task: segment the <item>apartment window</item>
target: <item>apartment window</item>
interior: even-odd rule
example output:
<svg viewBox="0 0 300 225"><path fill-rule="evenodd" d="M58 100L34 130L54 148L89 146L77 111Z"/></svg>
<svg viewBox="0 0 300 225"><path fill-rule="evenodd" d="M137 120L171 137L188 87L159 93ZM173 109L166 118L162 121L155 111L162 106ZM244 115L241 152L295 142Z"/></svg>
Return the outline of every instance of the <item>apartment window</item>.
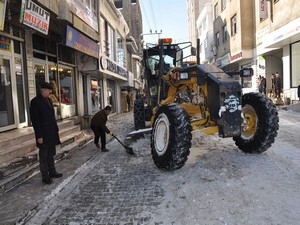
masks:
<svg viewBox="0 0 300 225"><path fill-rule="evenodd" d="M221 3L222 11L224 11L226 7L226 0L222 0Z"/></svg>
<svg viewBox="0 0 300 225"><path fill-rule="evenodd" d="M97 0L84 0L83 2L85 7L92 13L93 18L96 17L97 17Z"/></svg>
<svg viewBox="0 0 300 225"><path fill-rule="evenodd" d="M202 29L203 27L203 31L204 33L207 29L207 17L205 17L203 21L203 24Z"/></svg>
<svg viewBox="0 0 300 225"><path fill-rule="evenodd" d="M104 47L104 51L107 57L112 58L110 59L115 60L115 38L114 31L110 25L109 25L107 21L105 21L104 30L105 28L105 34Z"/></svg>
<svg viewBox="0 0 300 225"><path fill-rule="evenodd" d="M136 0L131 0L131 4L136 4Z"/></svg>
<svg viewBox="0 0 300 225"><path fill-rule="evenodd" d="M227 42L228 38L227 25L223 26L223 43Z"/></svg>
<svg viewBox="0 0 300 225"><path fill-rule="evenodd" d="M214 12L215 18L214 16L215 20L219 15L218 8L218 3L216 3L214 7Z"/></svg>
<svg viewBox="0 0 300 225"><path fill-rule="evenodd" d="M216 47L219 47L220 45L220 35L218 31L216 34Z"/></svg>
<svg viewBox="0 0 300 225"><path fill-rule="evenodd" d="M232 17L231 20L231 36L232 36L236 35L237 31L237 16L236 15Z"/></svg>
<svg viewBox="0 0 300 225"><path fill-rule="evenodd" d="M125 61L125 55L124 46L124 42L120 34L118 32L117 34L117 62L119 65L124 67Z"/></svg>
<svg viewBox="0 0 300 225"><path fill-rule="evenodd" d="M123 1L121 0L115 0L114 3L116 8L118 9L122 9L123 7Z"/></svg>

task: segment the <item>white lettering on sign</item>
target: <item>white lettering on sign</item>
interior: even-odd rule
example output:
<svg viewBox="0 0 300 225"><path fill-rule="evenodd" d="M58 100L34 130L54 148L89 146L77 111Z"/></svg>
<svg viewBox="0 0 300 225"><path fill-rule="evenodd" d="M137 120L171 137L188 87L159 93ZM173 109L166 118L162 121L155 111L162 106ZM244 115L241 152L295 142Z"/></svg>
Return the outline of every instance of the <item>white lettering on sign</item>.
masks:
<svg viewBox="0 0 300 225"><path fill-rule="evenodd" d="M50 13L30 0L28 0L27 2L26 0L24 11L23 24L24 24L32 28L41 32L42 33L47 35L48 34L50 18Z"/></svg>

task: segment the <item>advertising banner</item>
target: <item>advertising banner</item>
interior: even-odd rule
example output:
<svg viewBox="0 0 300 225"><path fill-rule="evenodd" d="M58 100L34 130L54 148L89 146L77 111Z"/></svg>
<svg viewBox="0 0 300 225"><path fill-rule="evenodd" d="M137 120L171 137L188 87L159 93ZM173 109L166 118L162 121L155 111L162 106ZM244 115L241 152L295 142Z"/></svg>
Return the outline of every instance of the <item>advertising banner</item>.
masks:
<svg viewBox="0 0 300 225"><path fill-rule="evenodd" d="M73 28L69 26L67 26L66 41L66 45L77 50L86 54L94 57L97 58L99 57L99 47L98 43L95 42L84 35L78 31Z"/></svg>
<svg viewBox="0 0 300 225"><path fill-rule="evenodd" d="M20 18L20 22L42 33L46 35L48 34L50 19L50 13L41 7L30 0L23 0L22 3L21 13Z"/></svg>
<svg viewBox="0 0 300 225"><path fill-rule="evenodd" d="M70 9L72 13L73 13L90 26L96 31L98 31L98 22L97 17L95 12L93 13L90 8L85 5L83 1L79 0L74 0L70 1Z"/></svg>
<svg viewBox="0 0 300 225"><path fill-rule="evenodd" d="M267 4L266 0L259 0L260 2L260 18L263 19L267 18Z"/></svg>

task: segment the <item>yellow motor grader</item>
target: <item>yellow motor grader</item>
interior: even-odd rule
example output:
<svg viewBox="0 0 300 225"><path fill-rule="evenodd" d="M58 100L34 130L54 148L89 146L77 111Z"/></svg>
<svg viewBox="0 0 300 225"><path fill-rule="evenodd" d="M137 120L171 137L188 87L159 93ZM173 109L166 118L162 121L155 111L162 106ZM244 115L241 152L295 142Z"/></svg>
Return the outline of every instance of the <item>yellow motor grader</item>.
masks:
<svg viewBox="0 0 300 225"><path fill-rule="evenodd" d="M252 76L253 72L251 68L243 69L237 72L226 73L215 65L184 62L183 54L191 49L191 52L197 52L190 42L172 44L171 39L160 39L157 45L147 45L143 52L144 72L144 77L146 81L146 90L145 97L136 99L134 106L134 122L136 130L145 130L146 122L150 120L151 128L151 151L154 162L158 168L169 171L181 168L186 162L190 152L192 137L201 132L205 134L213 134L217 133L221 138L232 137L239 149L247 153L261 153L267 150L275 140L279 126L278 114L275 106L268 97L260 93L248 93L243 95L241 81Z"/></svg>

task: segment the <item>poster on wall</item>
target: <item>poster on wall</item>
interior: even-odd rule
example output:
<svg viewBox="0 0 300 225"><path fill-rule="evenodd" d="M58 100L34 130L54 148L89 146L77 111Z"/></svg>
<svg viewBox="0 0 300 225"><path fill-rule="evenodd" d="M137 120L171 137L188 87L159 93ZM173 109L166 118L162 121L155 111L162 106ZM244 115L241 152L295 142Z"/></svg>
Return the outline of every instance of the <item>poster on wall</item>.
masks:
<svg viewBox="0 0 300 225"><path fill-rule="evenodd" d="M50 19L50 13L41 7L30 0L22 0L20 16L20 22L42 33L46 35L48 34Z"/></svg>
<svg viewBox="0 0 300 225"><path fill-rule="evenodd" d="M7 0L0 0L0 31L3 31L4 27L5 18L6 6Z"/></svg>
<svg viewBox="0 0 300 225"><path fill-rule="evenodd" d="M92 12L91 8L86 5L83 1L79 0L73 0L71 1L70 2L70 9L72 13L73 13L86 23L96 31L98 32L98 23L97 16Z"/></svg>

